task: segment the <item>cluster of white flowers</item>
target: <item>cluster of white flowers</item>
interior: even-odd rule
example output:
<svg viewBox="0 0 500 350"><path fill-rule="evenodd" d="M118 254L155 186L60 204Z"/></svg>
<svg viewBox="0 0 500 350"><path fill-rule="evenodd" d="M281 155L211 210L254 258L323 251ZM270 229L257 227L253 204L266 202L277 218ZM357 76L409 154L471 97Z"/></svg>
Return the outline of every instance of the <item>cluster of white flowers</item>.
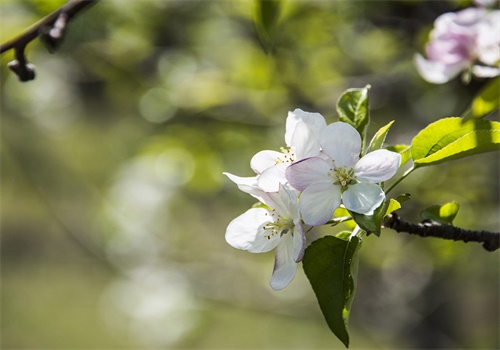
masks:
<svg viewBox="0 0 500 350"><path fill-rule="evenodd" d="M490 10L480 7L472 7L457 12L447 13L440 16L435 20L433 29L430 35L430 40L426 47L427 59L417 53L415 57L415 64L421 76L429 82L437 84L445 83L464 71L468 78L470 74L480 77L494 77L500 75L499 63L500 57L500 10Z"/></svg>
<svg viewBox="0 0 500 350"><path fill-rule="evenodd" d="M362 140L357 130L347 123L337 122L327 125L323 116L317 113L310 113L297 109L287 115L285 139L286 145L280 152L265 150L258 153L251 159L250 165L256 175L252 177L241 177L225 173L240 189L256 198L264 205L250 209L232 221L227 227L226 240L233 247L255 253L266 252L276 248L274 269L270 284L273 289L278 290L287 286L294 278L298 263L302 260L305 249L305 226L316 226L325 224L332 219L333 213L341 204L350 211L370 216L385 200L385 193L378 184L392 178L398 170L401 160L400 154L382 149L370 152L359 159L362 148Z"/></svg>

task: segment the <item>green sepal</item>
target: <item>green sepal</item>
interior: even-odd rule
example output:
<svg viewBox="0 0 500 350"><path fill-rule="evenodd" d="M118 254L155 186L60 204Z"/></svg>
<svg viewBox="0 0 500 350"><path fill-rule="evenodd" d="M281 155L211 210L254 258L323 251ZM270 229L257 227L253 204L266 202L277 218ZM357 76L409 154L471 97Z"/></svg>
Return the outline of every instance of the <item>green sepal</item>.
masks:
<svg viewBox="0 0 500 350"><path fill-rule="evenodd" d="M358 252L361 245L361 239L355 236L344 239L351 232L347 232L340 238L332 236L326 236L315 241L306 249L303 260L303 265L305 273L308 278L316 296L321 310L330 329L345 346L349 347L348 319L355 292L359 258Z"/></svg>
<svg viewBox="0 0 500 350"><path fill-rule="evenodd" d="M458 212L460 205L456 202L450 202L443 205L435 205L427 208L422 211L419 215L425 220L432 220L442 224L452 224Z"/></svg>

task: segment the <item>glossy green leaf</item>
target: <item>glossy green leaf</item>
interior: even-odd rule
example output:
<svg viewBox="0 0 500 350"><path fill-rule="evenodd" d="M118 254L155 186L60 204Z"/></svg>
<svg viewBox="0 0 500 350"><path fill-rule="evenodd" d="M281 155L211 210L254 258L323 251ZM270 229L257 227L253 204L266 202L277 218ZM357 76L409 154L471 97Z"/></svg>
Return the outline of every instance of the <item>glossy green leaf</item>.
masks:
<svg viewBox="0 0 500 350"><path fill-rule="evenodd" d="M478 94L473 100L470 107L464 116L464 118L468 119L473 118L482 118L496 110L500 108L500 78L497 77L489 82Z"/></svg>
<svg viewBox="0 0 500 350"><path fill-rule="evenodd" d="M379 129L373 137L367 149L366 153L368 153L372 151L377 150L382 148L386 138L388 132L394 121L391 121L391 122Z"/></svg>
<svg viewBox="0 0 500 350"><path fill-rule="evenodd" d="M365 135L366 129L369 123L369 103L368 92L371 87L368 85L363 88L348 89L340 96L336 107L340 121L348 123L354 127L360 134L364 145L365 141Z"/></svg>
<svg viewBox="0 0 500 350"><path fill-rule="evenodd" d="M373 215L368 215L360 214L355 212L349 211L350 214L358 226L369 234L373 233L377 236L380 236L381 227L383 218L389 202L384 201L374 212Z"/></svg>
<svg viewBox="0 0 500 350"><path fill-rule="evenodd" d="M396 197L396 200L400 203L402 203L411 199L411 194L409 193L404 193Z"/></svg>
<svg viewBox="0 0 500 350"><path fill-rule="evenodd" d="M309 280L319 303L320 307L329 327L332 331L347 348L349 344L349 337L347 325L351 305L354 297L358 267L358 254L361 244L361 240L357 237L352 237L348 240L332 236L326 236L315 241L306 249L303 261L303 265L305 273Z"/></svg>
<svg viewBox="0 0 500 350"><path fill-rule="evenodd" d="M472 155L500 149L500 123L498 122L483 120L473 120L465 121L461 118L455 117L451 117L443 119L431 124L420 132L412 141L411 152L415 167L427 166L461 158Z"/></svg>
<svg viewBox="0 0 500 350"><path fill-rule="evenodd" d="M428 220L432 220L438 222L442 224L452 224L458 212L459 208L459 204L456 202L450 202L441 206L439 205L432 206L422 211L420 215L423 219Z"/></svg>
<svg viewBox="0 0 500 350"><path fill-rule="evenodd" d="M401 162L400 167L407 163L411 158L411 146L403 144L399 144L391 146L390 146L386 148L387 150L399 153L401 156Z"/></svg>

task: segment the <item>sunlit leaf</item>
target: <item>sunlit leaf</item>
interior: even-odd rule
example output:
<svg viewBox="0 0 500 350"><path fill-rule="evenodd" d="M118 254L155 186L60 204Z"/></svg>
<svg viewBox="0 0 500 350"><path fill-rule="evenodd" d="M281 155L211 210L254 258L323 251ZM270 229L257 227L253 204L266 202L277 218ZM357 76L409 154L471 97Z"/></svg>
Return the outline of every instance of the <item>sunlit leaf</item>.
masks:
<svg viewBox="0 0 500 350"><path fill-rule="evenodd" d="M452 117L443 119L431 124L420 132L412 141L411 153L416 167L441 163L447 161L458 159L468 156L500 149L500 123L498 122L483 120L473 120L465 121L461 118L455 117Z"/></svg>
<svg viewBox="0 0 500 350"><path fill-rule="evenodd" d="M327 236L313 242L306 250L303 261L304 270L309 280L317 298L322 312L330 329L347 348L349 344L349 337L347 325L351 305L354 297L358 267L358 254L361 243L360 239L356 236L352 237L348 240L332 236Z"/></svg>
<svg viewBox="0 0 500 350"><path fill-rule="evenodd" d="M500 108L500 78L497 77L489 82L478 94L473 100L470 107L464 117L464 118L468 119L473 118L482 118L486 116L492 112Z"/></svg>
<svg viewBox="0 0 500 350"><path fill-rule="evenodd" d="M343 207L340 207L335 210L334 215L336 217L342 217L351 216L351 215L348 210ZM351 219L352 220L343 221L343 225L344 223L348 228L348 229L352 230L356 227L356 223Z"/></svg>
<svg viewBox="0 0 500 350"><path fill-rule="evenodd" d="M399 201L395 199L390 199L390 200L387 204L387 206L385 212L383 216L384 217L401 208L401 205Z"/></svg>
<svg viewBox="0 0 500 350"><path fill-rule="evenodd" d="M348 123L354 127L360 133L364 145L365 141L365 132L370 120L369 115L369 103L368 92L371 87L368 85L362 88L347 89L340 97L336 106L340 121Z"/></svg>
<svg viewBox="0 0 500 350"><path fill-rule="evenodd" d="M398 145L389 146L386 148L387 150L399 153L401 156L401 162L400 167L407 163L411 158L411 147L410 145L400 144L396 144Z"/></svg>
<svg viewBox="0 0 500 350"><path fill-rule="evenodd" d="M366 151L366 153L368 153L375 150L381 149L386 138L388 132L394 121L391 121L386 125L379 129L375 135L373 137Z"/></svg>
<svg viewBox="0 0 500 350"><path fill-rule="evenodd" d="M458 212L459 208L459 204L456 202L450 202L443 205L437 205L429 207L422 211L420 215L423 219L436 221L442 224L452 224Z"/></svg>

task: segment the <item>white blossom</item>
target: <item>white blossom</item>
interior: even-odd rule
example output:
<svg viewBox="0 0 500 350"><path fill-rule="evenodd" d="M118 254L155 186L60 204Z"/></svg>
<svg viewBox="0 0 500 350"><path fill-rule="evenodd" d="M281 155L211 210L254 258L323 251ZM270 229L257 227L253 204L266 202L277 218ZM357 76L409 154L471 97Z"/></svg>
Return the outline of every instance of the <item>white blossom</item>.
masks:
<svg viewBox="0 0 500 350"><path fill-rule="evenodd" d="M299 206L305 224L315 226L324 224L331 219L334 211L342 202L348 210L367 215L373 214L374 210L381 205L385 198L385 194L377 183L385 181L393 177L398 170L401 160L400 154L384 150L377 150L369 153L359 159L362 143L360 135L351 125L341 122L335 122L324 129L320 136L320 143L324 152L330 158L311 157L295 163L288 167L286 171L286 177L291 186L300 191Z"/></svg>

